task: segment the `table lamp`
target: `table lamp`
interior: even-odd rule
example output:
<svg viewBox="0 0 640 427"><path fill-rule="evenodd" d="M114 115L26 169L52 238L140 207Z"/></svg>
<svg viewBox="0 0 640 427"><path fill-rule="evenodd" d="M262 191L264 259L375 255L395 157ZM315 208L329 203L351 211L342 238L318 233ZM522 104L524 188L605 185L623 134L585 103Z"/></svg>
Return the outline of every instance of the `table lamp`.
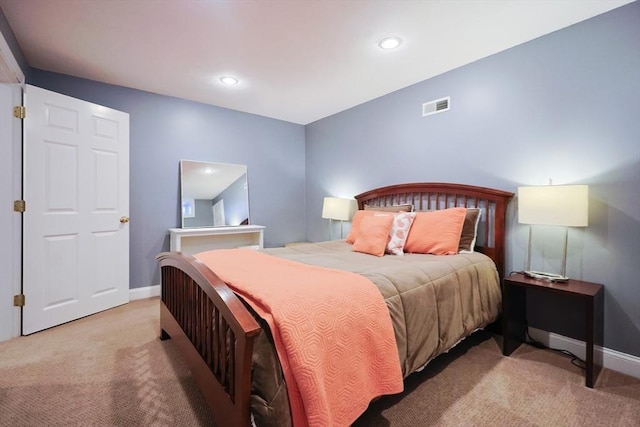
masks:
<svg viewBox="0 0 640 427"><path fill-rule="evenodd" d="M531 186L518 188L518 221L522 224L529 224L528 251L526 268L524 272L527 276L554 281L566 281L566 265L568 234L568 227L586 227L588 223L588 185L548 185L546 186ZM531 271L531 253L532 225L548 225L565 227L564 243L562 261L562 274L557 274L535 271Z"/></svg>
<svg viewBox="0 0 640 427"><path fill-rule="evenodd" d="M341 240L343 237L343 222L351 219L357 209L356 199L351 199L332 197L325 197L323 203L322 218L330 220L330 239L332 239L332 221L337 220L341 221Z"/></svg>

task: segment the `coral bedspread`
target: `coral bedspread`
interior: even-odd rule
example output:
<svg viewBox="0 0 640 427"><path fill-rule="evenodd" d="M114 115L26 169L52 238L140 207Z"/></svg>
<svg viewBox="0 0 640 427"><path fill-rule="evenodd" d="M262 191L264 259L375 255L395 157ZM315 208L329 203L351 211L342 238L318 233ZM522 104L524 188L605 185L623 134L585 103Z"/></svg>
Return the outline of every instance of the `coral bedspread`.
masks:
<svg viewBox="0 0 640 427"><path fill-rule="evenodd" d="M365 410L372 399L380 395L397 393L403 390L401 365L389 311L378 288L368 279L358 274L299 263L246 249L206 251L195 256L209 267L253 308L269 324L287 384L294 426L342 426L351 424Z"/></svg>

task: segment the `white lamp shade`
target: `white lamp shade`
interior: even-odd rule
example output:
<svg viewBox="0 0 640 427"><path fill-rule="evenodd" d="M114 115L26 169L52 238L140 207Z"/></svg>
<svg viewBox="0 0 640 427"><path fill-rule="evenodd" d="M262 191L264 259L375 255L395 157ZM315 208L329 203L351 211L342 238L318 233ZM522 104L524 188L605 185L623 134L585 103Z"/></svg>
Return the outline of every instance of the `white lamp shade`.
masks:
<svg viewBox="0 0 640 427"><path fill-rule="evenodd" d="M519 223L526 224L583 227L588 226L588 185L565 185L561 186L549 185L547 186L531 186L518 188L518 217Z"/></svg>
<svg viewBox="0 0 640 427"><path fill-rule="evenodd" d="M325 197L324 200L322 214L322 218L336 220L349 221L354 214L357 208L356 200L354 199L339 198L333 197Z"/></svg>

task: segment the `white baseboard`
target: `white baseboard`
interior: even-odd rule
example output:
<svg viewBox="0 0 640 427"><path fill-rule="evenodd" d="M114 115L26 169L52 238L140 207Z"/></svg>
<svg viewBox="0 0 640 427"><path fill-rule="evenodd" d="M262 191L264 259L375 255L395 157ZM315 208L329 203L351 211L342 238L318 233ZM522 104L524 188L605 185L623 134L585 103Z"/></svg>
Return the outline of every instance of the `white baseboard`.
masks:
<svg viewBox="0 0 640 427"><path fill-rule="evenodd" d="M557 334L531 327L529 327L529 332L532 338L550 347L569 351L583 360L586 358L586 346L585 342ZM640 378L640 357L631 355L607 348L603 348L603 367L638 378Z"/></svg>
<svg viewBox="0 0 640 427"><path fill-rule="evenodd" d="M161 294L161 285L155 285L151 286L130 289L129 297L130 301L148 298L160 296Z"/></svg>

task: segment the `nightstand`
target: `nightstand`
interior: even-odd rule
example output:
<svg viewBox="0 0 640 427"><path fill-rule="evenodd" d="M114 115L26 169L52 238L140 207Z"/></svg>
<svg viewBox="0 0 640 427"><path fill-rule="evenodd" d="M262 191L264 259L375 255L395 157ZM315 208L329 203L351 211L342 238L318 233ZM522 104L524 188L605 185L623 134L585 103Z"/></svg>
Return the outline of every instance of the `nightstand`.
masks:
<svg viewBox="0 0 640 427"><path fill-rule="evenodd" d="M502 290L503 302L503 355L508 356L524 342L527 323L527 306L526 302L528 290L538 290L547 299L561 294L566 297L583 301L584 307L584 321L586 349L586 367L585 378L586 386L592 389L602 366L604 288L602 284L580 281L571 279L566 282L553 282L530 278L520 273L514 273L504 278Z"/></svg>

